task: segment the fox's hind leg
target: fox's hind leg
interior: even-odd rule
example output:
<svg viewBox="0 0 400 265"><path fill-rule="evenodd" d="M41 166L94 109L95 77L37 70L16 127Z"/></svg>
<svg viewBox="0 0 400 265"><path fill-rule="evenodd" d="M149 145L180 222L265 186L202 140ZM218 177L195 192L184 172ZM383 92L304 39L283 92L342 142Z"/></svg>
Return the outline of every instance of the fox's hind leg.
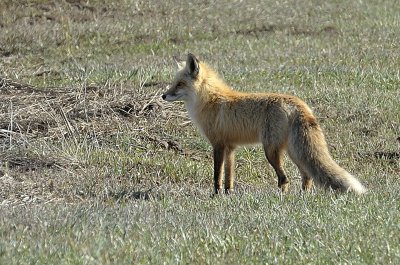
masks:
<svg viewBox="0 0 400 265"><path fill-rule="evenodd" d="M293 152L291 148L288 149L288 154L290 158L293 162L298 168L300 172L302 179L302 190L307 191L311 191L314 185L314 183L313 179L310 175L304 168L304 163L301 163L297 157L296 153Z"/></svg>
<svg viewBox="0 0 400 265"><path fill-rule="evenodd" d="M286 192L288 191L289 181L282 167L282 155L283 149L280 145L279 147L273 146L269 146L265 144L264 145L264 151L268 161L274 169L278 177L278 187L281 188L282 192Z"/></svg>
<svg viewBox="0 0 400 265"><path fill-rule="evenodd" d="M307 175L304 171L299 168L302 178L302 190L307 191L311 191L313 186L313 179Z"/></svg>
<svg viewBox="0 0 400 265"><path fill-rule="evenodd" d="M266 157L268 161L274 169L278 177L278 187L281 188L282 192L287 192L289 187L289 181L282 167L283 152L286 150L288 138L288 132L289 122L288 118L287 113L279 104L272 104L268 106L266 114L268 118L265 124L261 135L261 139Z"/></svg>
<svg viewBox="0 0 400 265"><path fill-rule="evenodd" d="M214 167L214 190L215 194L219 194L222 190L222 184L223 178L222 180L223 172L224 160L226 147L223 145L214 145L213 147Z"/></svg>
<svg viewBox="0 0 400 265"><path fill-rule="evenodd" d="M234 185L234 179L235 175L234 168L235 164L234 157L234 148L236 147L231 146L227 146L225 150L225 193L229 194L229 193L233 191Z"/></svg>

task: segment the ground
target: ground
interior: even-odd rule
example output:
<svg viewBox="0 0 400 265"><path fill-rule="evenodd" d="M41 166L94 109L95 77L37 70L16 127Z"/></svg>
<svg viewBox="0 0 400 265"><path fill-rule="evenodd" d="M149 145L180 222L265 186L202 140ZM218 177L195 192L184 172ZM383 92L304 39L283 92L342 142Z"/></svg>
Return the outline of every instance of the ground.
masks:
<svg viewBox="0 0 400 265"><path fill-rule="evenodd" d="M281 264L332 263L359 264L396 263L400 261L399 211L400 135L400 8L395 1L322 2L316 1L204 1L189 3L174 1L57 1L27 0L0 2L0 264L85 263L89 264L232 263L236 264L271 263ZM210 146L191 123L182 103L165 103L160 97L176 71L174 58L184 60L188 51L210 63L234 89L242 91L276 92L296 95L309 104L319 119L334 159L359 179L370 191L364 196L332 193L318 188L308 194L301 193L299 172L288 159L284 165L292 184L288 194L281 194L277 187L277 178L258 146L238 149L236 166L237 180L235 194L212 198L212 156Z"/></svg>

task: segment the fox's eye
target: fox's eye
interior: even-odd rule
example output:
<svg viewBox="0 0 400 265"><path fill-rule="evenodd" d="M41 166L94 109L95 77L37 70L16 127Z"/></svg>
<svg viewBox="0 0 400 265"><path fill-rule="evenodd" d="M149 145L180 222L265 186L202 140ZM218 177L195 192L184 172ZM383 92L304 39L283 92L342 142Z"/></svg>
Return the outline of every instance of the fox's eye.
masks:
<svg viewBox="0 0 400 265"><path fill-rule="evenodd" d="M185 85L184 82L178 82L177 87L181 87Z"/></svg>

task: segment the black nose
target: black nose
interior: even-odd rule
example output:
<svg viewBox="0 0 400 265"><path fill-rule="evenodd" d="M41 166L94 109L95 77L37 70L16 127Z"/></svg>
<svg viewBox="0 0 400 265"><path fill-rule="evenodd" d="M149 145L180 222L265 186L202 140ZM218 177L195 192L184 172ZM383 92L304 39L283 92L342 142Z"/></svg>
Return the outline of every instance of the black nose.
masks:
<svg viewBox="0 0 400 265"><path fill-rule="evenodd" d="M164 93L162 96L163 101L164 99L165 101L166 96Z"/></svg>

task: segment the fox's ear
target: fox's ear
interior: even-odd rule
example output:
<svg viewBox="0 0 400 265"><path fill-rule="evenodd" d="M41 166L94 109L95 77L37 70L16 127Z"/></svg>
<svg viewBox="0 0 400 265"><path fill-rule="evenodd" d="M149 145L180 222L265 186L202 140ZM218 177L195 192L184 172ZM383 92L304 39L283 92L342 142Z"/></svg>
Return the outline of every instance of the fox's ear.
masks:
<svg viewBox="0 0 400 265"><path fill-rule="evenodd" d="M178 70L180 70L184 68L185 66L185 61L179 61L177 57L175 56L173 56L173 58L176 64L177 64Z"/></svg>
<svg viewBox="0 0 400 265"><path fill-rule="evenodd" d="M187 57L186 67L187 67L189 75L194 78L195 78L198 76L199 72L199 62L198 60L193 54L189 53Z"/></svg>

